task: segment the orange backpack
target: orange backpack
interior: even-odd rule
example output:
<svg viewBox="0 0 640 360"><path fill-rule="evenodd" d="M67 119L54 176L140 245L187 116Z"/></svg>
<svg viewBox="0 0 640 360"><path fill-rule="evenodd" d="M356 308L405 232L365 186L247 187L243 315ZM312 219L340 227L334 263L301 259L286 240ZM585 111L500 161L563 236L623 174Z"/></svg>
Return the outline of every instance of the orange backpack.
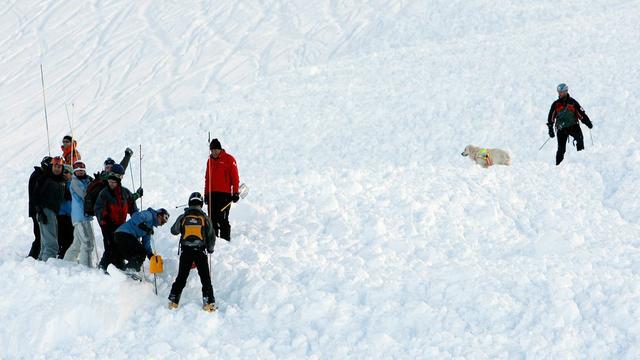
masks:
<svg viewBox="0 0 640 360"><path fill-rule="evenodd" d="M186 210L183 218L181 224L181 236L180 241L191 241L198 240L204 243L205 239L205 230L206 220L205 216L202 212L196 211L192 211Z"/></svg>

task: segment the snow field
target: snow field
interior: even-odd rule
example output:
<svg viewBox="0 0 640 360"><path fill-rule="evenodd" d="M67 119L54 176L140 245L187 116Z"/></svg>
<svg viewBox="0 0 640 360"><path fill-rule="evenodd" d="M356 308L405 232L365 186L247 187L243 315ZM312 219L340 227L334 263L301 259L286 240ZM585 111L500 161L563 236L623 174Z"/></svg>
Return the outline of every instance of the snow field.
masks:
<svg viewBox="0 0 640 360"><path fill-rule="evenodd" d="M6 50L0 57L7 70L0 78L6 110L0 117L2 183L8 186L0 195L0 232L5 244L0 250L1 318L0 348L8 358L356 358L638 358L640 304L640 211L637 191L639 154L636 144L638 104L636 2L579 2L530 4L446 1L351 4L332 2L203 2L179 4L127 4L117 1L73 5L11 2L0 16ZM136 150L132 167L136 187L140 184L137 143L143 145L143 206L166 207L175 219L190 192L202 190L209 130L238 161L241 179L251 188L249 196L231 208L232 243L218 240L211 273L220 311L210 315L200 310L200 284L193 271L177 312L165 309L168 292L177 272L176 240L165 227L156 230L156 249L165 259L165 272L159 276L157 298L150 283L141 284L55 260L45 264L24 258L30 244L31 222L26 216L26 179L45 151L38 63L44 61L53 148L68 130L64 103L75 102L76 137L89 170L98 170L105 156L119 160L126 145ZM584 126L586 151L578 153L569 144L564 164L554 167L555 139L537 151L547 137L544 123L558 83L565 81L595 123L591 134ZM459 155L467 144L509 149L514 165L483 170ZM94 223L100 252L102 238ZM132 189L130 173L123 184Z"/></svg>

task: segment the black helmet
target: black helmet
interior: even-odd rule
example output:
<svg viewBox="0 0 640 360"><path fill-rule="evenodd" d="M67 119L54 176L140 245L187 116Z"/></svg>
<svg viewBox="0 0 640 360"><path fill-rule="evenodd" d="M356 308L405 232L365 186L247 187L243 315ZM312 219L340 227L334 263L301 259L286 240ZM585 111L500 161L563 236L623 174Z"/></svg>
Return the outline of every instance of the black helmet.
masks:
<svg viewBox="0 0 640 360"><path fill-rule="evenodd" d="M188 202L188 206L192 206L196 205L199 206L203 206L203 199L202 195L198 192L193 192L190 196Z"/></svg>
<svg viewBox="0 0 640 360"><path fill-rule="evenodd" d="M41 161L41 166L42 168L46 168L50 167L52 161L52 157L50 156L45 156Z"/></svg>
<svg viewBox="0 0 640 360"><path fill-rule="evenodd" d="M112 158L108 157L104 162L105 167L106 166L110 165L114 165L115 163L115 162Z"/></svg>

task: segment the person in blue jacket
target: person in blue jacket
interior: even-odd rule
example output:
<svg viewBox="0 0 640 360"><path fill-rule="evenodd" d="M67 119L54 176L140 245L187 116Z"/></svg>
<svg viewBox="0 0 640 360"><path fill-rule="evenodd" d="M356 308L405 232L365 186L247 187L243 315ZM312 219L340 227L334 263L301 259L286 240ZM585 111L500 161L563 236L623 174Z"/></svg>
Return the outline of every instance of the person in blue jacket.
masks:
<svg viewBox="0 0 640 360"><path fill-rule="evenodd" d="M116 253L115 256L122 260L127 260L127 263L122 270L129 272L139 272L145 258L151 258L154 254L151 244L151 237L154 233L153 227L163 226L169 219L169 213L163 208L156 210L149 208L145 210L133 214L129 220L117 228L115 232L114 239Z"/></svg>
<svg viewBox="0 0 640 360"><path fill-rule="evenodd" d="M64 259L68 261L77 262L88 267L93 267L92 262L92 252L95 246L95 238L92 225L93 216L86 215L84 208L84 199L89 183L93 180L86 172L86 165L82 160L78 160L73 165L73 176L70 187L72 200L71 203L71 219L74 229L74 239L72 244L66 252Z"/></svg>

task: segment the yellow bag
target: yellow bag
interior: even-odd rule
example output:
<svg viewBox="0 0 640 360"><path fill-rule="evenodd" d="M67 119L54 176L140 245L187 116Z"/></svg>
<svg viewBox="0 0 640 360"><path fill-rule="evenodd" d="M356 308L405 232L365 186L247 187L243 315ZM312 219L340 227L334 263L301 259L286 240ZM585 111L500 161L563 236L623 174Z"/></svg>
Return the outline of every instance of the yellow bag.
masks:
<svg viewBox="0 0 640 360"><path fill-rule="evenodd" d="M149 259L150 263L150 267L149 271L154 274L163 272L163 260L161 256L159 255L154 255Z"/></svg>

